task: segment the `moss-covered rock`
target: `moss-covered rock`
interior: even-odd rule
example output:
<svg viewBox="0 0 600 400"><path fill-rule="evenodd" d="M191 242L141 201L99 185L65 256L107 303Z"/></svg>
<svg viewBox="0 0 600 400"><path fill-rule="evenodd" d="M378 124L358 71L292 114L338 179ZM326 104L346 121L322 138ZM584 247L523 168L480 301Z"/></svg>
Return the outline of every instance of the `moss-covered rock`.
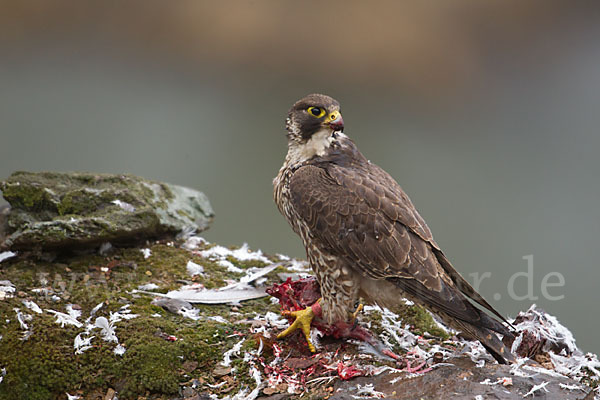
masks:
<svg viewBox="0 0 600 400"><path fill-rule="evenodd" d="M223 358L223 354L239 341L248 328L247 321L252 320L258 313L277 312L278 307L265 298L245 302L234 314L230 305L198 305L200 319L194 320L168 312L152 304L152 296L133 293L142 284L154 283L164 292L181 286L181 282L190 281L209 287L223 286L226 279L235 279L243 274L229 272L215 262L166 242L158 242L149 248L152 255L146 259L139 248L114 248L110 255L64 255L51 262L17 257L0 265L0 276L14 285L18 294L0 301L0 372L3 368L7 371L0 385L0 399L65 399L65 393L78 394L91 399L113 387L122 399L133 399L148 395L152 398L172 398L180 393L183 385L193 380L210 384L219 383L219 377L213 376L212 371ZM99 317L110 319L125 306L137 317L115 321L114 327L119 343L126 350L121 356L115 353L116 343L102 340L102 331L97 328L90 330L92 347L76 355L74 339ZM67 313L67 304L74 304L81 313L79 327L67 324L63 328L49 310ZM186 273L186 263L191 260L202 265L205 271L204 275L191 277ZM27 308L22 301L34 301L43 311L41 315ZM239 390L239 385L249 380L237 379L227 383L227 388ZM243 349L256 348L257 344L252 336L247 336ZM251 268L255 261L243 262L236 259L236 265L243 270ZM26 329L18 322L17 311L23 315L31 315L30 320L25 317ZM272 281L278 280L274 270L267 278ZM100 303L101 307L93 316L91 311Z"/></svg>
<svg viewBox="0 0 600 400"><path fill-rule="evenodd" d="M209 202L203 193L184 187L147 180L131 175L42 172L16 172L0 183L3 197L12 205L6 220L6 236L2 247L16 249L54 249L97 245L105 242L120 243L129 243L176 233L190 227L200 231L206 228L214 215Z"/></svg>
<svg viewBox="0 0 600 400"><path fill-rule="evenodd" d="M347 394L366 397L367 385L389 398L448 398L443 388L452 388L452 398L472 398L477 395L504 398L520 398L535 385L549 381L547 399L579 398L599 381L592 371L580 381L543 374L538 370L519 371L520 376L512 375L511 366L499 366L483 351L466 353L486 361L484 368L475 367L468 357L458 355L470 349L444 332L424 309L408 304L391 311L367 306L360 316L361 324L415 366L425 361L435 369L417 377L400 370L407 365L376 355L363 344L325 337L317 340L318 354L311 354L304 339L298 332L279 342L274 337L287 323L279 316L279 306L268 297L246 301L241 304L195 305L198 312L194 318L169 312L154 304L152 295L136 292L140 285L154 284L156 293L164 293L192 283L210 289L224 286L271 262L283 263L266 275L263 286L281 282L280 275L298 272L298 264L263 255L249 258L246 246L231 252L210 252L211 245L197 239L198 247L190 248L181 241L155 241L148 249L117 247L104 254L62 254L52 261L32 257L24 252L0 263L0 280L9 281L16 289L0 301L0 400L40 399L67 399L67 393L88 400L105 399L106 395L116 392L120 400L180 400L211 395L224 399L274 395L294 399L346 398ZM185 268L190 260L204 268L203 274L190 276ZM102 318L110 325L117 340L110 339L100 327ZM505 386L496 380L512 376L514 386ZM575 395L559 385L582 388ZM70 312L75 316L76 326L67 322ZM491 385L480 385L486 379L490 379ZM446 361L436 367L432 363ZM358 379L344 380L356 375Z"/></svg>

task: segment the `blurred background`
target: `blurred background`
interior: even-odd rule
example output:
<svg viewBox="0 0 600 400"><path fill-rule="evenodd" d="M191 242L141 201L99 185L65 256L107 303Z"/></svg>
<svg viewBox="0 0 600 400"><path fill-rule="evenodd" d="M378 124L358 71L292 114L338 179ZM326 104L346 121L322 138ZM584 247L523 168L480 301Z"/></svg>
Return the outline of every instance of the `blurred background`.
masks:
<svg viewBox="0 0 600 400"><path fill-rule="evenodd" d="M407 191L457 269L472 282L472 273L491 273L478 288L502 313L513 316L535 302L569 326L583 351L600 352L597 340L600 273L597 257L600 231L600 158L600 2L511 1L352 1L334 2L312 1L22 1L0 1L0 179L17 170L44 170L128 173L200 189L208 195L218 215L205 238L226 245L249 244L266 252L305 256L300 242L277 211L272 198L272 182L285 156L284 118L291 103L312 91L329 94L341 102L347 131L368 158L386 169ZM522 276L513 281L515 294L536 296L521 301L509 296L508 281L516 273L527 270L527 255L534 255L531 282ZM550 272L562 273L566 285L546 290L552 296L565 296L560 300L548 299L540 287Z"/></svg>

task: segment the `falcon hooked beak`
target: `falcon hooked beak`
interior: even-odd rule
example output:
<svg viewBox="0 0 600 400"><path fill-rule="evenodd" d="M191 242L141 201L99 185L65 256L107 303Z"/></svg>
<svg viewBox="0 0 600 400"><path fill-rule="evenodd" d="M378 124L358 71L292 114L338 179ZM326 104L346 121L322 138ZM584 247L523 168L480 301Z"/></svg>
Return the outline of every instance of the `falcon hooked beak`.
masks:
<svg viewBox="0 0 600 400"><path fill-rule="evenodd" d="M344 122L342 116L340 112L336 110L336 111L331 112L326 119L323 124L328 127L335 131L343 132L344 126Z"/></svg>

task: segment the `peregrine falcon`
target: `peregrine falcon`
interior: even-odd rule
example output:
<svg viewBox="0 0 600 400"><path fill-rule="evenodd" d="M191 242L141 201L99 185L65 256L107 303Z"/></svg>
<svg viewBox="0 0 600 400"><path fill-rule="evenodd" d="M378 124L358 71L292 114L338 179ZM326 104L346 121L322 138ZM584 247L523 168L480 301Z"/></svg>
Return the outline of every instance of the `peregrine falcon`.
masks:
<svg viewBox="0 0 600 400"><path fill-rule="evenodd" d="M398 183L385 171L365 158L351 139L343 133L344 124L338 101L326 95L311 94L296 102L289 111L286 123L288 150L284 163L274 181L274 200L294 231L302 238L310 265L320 285L322 297L316 305L294 313L296 320L280 337L297 328L302 329L312 350L308 335L312 318L317 312L329 324L348 323L359 299L391 309L405 298L425 307L440 317L442 321L471 340L478 340L499 363L513 362L515 358L496 334L500 334L508 340L514 339L507 322L454 268L433 238L430 230Z"/></svg>

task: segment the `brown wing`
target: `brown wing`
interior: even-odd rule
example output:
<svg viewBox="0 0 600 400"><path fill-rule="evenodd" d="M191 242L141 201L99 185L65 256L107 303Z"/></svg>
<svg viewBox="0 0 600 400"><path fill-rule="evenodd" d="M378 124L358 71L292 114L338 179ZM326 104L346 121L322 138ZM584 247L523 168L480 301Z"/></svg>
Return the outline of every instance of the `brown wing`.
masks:
<svg viewBox="0 0 600 400"><path fill-rule="evenodd" d="M342 167L334 163L325 163L303 166L293 174L290 185L294 207L308 225L313 236L328 247L333 254L345 258L365 275L378 279L394 279L398 285L407 287L409 292L416 291L423 300L442 311L462 320L476 324L481 323L477 313L473 313L472 307L459 292L461 291L505 321L453 268L432 238L430 230L400 186L384 170L365 161L361 163L354 163Z"/></svg>

